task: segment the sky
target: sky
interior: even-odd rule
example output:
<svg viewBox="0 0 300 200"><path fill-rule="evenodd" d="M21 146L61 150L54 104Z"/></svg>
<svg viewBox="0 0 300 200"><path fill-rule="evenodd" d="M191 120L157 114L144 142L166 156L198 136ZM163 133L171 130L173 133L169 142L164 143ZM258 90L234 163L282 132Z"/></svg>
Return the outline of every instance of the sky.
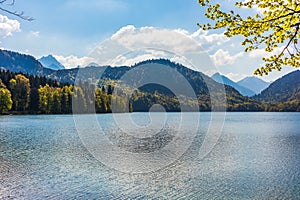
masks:
<svg viewBox="0 0 300 200"><path fill-rule="evenodd" d="M153 40L147 39L144 43L155 42L157 37L164 41L168 34L174 31L187 38L191 38L199 44L214 64L215 68L202 72L211 75L217 71L236 81L248 76L252 76L255 69L263 64L261 57L267 54L261 50L245 54L241 45L242 38L226 38L221 31L211 32L200 31L197 22L203 23L208 21L204 16L204 9L199 6L197 0L174 0L170 1L162 0L91 0L87 1L81 0L53 0L49 1L27 0L16 0L14 6L6 6L9 10L22 11L36 20L29 22L0 11L0 48L16 51L32 55L38 58L47 55L52 54L67 68L83 66L95 61L91 56L92 52L110 41L109 46L104 46L112 52L121 46L112 45L113 41L120 41L121 36L124 45L129 39L133 45L136 41L142 46L144 45L140 37L150 34ZM167 50L181 52L189 45L190 39L178 41L176 37L168 42ZM295 69L290 67L284 67L283 72L274 72L267 76L261 77L267 81L272 81ZM223 6L230 7L233 2L226 0ZM146 55L161 55L152 52ZM249 9L241 12L249 13ZM148 58L144 56L139 55L140 58ZM168 29L168 33L161 32Z"/></svg>

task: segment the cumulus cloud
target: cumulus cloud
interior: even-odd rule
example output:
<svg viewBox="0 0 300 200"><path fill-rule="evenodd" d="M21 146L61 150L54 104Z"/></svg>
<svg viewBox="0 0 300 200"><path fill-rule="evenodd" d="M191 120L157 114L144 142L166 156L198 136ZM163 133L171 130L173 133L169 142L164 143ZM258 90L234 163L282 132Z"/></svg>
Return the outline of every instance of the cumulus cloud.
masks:
<svg viewBox="0 0 300 200"><path fill-rule="evenodd" d="M190 44L195 41L207 50L207 46L210 49L215 46L223 44L229 40L223 33L217 34L215 33L211 35L208 31L204 31L200 29L193 33L189 33L187 30L181 29L169 30L161 29L154 27L147 27L137 28L131 24L127 26L123 27L112 36L110 39L118 41L127 47L132 46L130 47L136 46L153 44L153 48L158 45L161 47L164 46L170 50L175 49L176 51L181 50L182 52L191 51L199 51L200 47L195 49L195 45ZM178 32L183 37L178 37ZM193 39L188 41L187 37ZM161 40L162 37L165 40Z"/></svg>
<svg viewBox="0 0 300 200"><path fill-rule="evenodd" d="M174 30L151 27L145 27L137 28L132 25L128 25L119 30L110 38L104 42L93 51L90 56L91 57L95 58L100 65L130 65L146 59L161 58L169 59L182 64L195 70L202 71L206 71L213 66L213 64L208 54L192 36L189 32L183 29L178 29Z"/></svg>
<svg viewBox="0 0 300 200"><path fill-rule="evenodd" d="M12 20L7 17L0 14L0 36L5 37L11 36L13 33L14 32L19 32L21 31L20 27L20 23L16 20Z"/></svg>
<svg viewBox="0 0 300 200"><path fill-rule="evenodd" d="M230 55L230 53L229 52L222 49L220 49L213 55L211 55L211 57L213 60L216 66L223 66L235 63L236 59L237 59L243 56L243 52L238 53L234 55Z"/></svg>
<svg viewBox="0 0 300 200"><path fill-rule="evenodd" d="M198 42L199 42L202 47L206 49L207 47L210 51L213 47L221 45L229 41L229 37L228 39L224 34L225 33L215 34L217 33L211 34L210 35L209 31L204 31L201 29L199 29L199 30L191 34L191 37L197 41Z"/></svg>
<svg viewBox="0 0 300 200"><path fill-rule="evenodd" d="M93 62L95 62L95 59L90 57L78 57L73 55L65 57L63 56L58 55L54 55L54 56L61 64L67 68L72 68L80 66L80 67L84 67Z"/></svg>
<svg viewBox="0 0 300 200"><path fill-rule="evenodd" d="M199 46L195 46L194 41L190 39L188 39L189 35L187 35L188 32L181 29L173 30L161 29L153 27L147 27L137 28L133 25L129 25L122 28L114 34L110 39L114 41L128 49L136 49L146 47L165 49L169 49L168 50L182 53L199 51L201 50Z"/></svg>
<svg viewBox="0 0 300 200"><path fill-rule="evenodd" d="M257 49L250 52L249 53L249 57L252 58L257 58L268 57L275 54L279 54L284 48L285 47L279 47L273 50L275 51L272 52L267 52L263 49Z"/></svg>

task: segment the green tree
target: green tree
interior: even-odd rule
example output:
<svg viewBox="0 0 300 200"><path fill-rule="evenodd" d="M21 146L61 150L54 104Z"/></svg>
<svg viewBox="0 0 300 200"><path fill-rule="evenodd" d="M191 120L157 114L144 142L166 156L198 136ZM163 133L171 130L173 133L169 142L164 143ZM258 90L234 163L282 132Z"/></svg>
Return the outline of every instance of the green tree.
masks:
<svg viewBox="0 0 300 200"><path fill-rule="evenodd" d="M38 112L39 110L39 98L38 89L36 88L32 88L30 92L30 97L29 110L32 112Z"/></svg>
<svg viewBox="0 0 300 200"><path fill-rule="evenodd" d="M12 107L17 111L26 111L29 105L30 95L30 84L29 79L24 76L24 75L19 74L15 76L15 79L11 79L10 82L10 88L12 93L14 106Z"/></svg>
<svg viewBox="0 0 300 200"><path fill-rule="evenodd" d="M5 112L9 111L12 107L13 101L12 103L11 94L10 92L2 82L1 78L0 80L0 114L4 114L2 113Z"/></svg>
<svg viewBox="0 0 300 200"><path fill-rule="evenodd" d="M51 113L53 113L57 114L61 113L61 106L62 92L60 88L53 88L51 92L53 93L51 94L53 97L53 102L51 102Z"/></svg>
<svg viewBox="0 0 300 200"><path fill-rule="evenodd" d="M245 52L249 52L262 47L267 52L273 52L271 56L263 58L264 66L255 70L254 74L259 75L266 75L270 72L276 70L280 71L284 65L296 67L300 66L300 53L298 50L298 45L300 34L299 30L300 26L300 4L298 1L286 0L251 0L235 2L233 10L228 11L218 3L213 3L209 0L198 0L200 5L206 8L205 16L213 21L212 23L202 24L198 24L203 30L218 29L225 29L224 33L227 37L240 36L244 37L242 44L245 48ZM243 13L253 11L254 15L247 16ZM275 49L280 49L279 53L274 52ZM231 2L225 2L228 4Z"/></svg>

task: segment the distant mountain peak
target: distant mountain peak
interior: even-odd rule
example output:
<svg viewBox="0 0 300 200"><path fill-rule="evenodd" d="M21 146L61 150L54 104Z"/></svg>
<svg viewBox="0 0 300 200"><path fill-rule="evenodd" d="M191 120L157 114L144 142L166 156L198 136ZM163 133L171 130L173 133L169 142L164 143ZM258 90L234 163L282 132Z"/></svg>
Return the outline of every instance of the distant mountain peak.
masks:
<svg viewBox="0 0 300 200"><path fill-rule="evenodd" d="M217 72L218 73L213 74L211 78L215 80L217 82L222 83L226 85L228 85L234 88L235 89L241 94L245 96L246 96L250 97L255 95L255 92L245 87L244 87L233 81L227 77Z"/></svg>
<svg viewBox="0 0 300 200"><path fill-rule="evenodd" d="M55 70L61 70L66 68L52 55L50 53L48 56L44 56L41 58L37 60L43 65L43 67Z"/></svg>
<svg viewBox="0 0 300 200"><path fill-rule="evenodd" d="M257 94L261 93L264 90L269 87L270 83L271 82L267 82L257 77L253 76L249 76L243 79L238 82L236 82L240 85L253 91Z"/></svg>

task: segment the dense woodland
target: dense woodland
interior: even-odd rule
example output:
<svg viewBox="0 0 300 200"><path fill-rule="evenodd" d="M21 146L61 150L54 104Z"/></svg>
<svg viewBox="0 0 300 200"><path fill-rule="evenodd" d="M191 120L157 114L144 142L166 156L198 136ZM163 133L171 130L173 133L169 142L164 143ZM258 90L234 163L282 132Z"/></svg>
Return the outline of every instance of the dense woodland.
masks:
<svg viewBox="0 0 300 200"><path fill-rule="evenodd" d="M80 81L77 86L67 83L60 83L54 80L32 75L9 72L10 71L0 70L0 114L69 114L73 112L72 104L76 104L75 113L89 113L134 112L141 112L148 111L153 104L161 104L167 112L180 112L182 107L189 111L211 111L211 107L210 98L205 95L198 95L198 101L196 102L188 98L185 99L183 105L179 103L178 98L170 91L166 93L166 87L163 91L158 88L154 90L155 86L150 87L154 91L148 91L150 89L142 88L131 93L132 95L129 97L120 89L125 86L115 84L114 81L107 82L111 84L105 85L102 81L95 85ZM260 103L254 100L241 98L238 92L230 91L231 95L227 95L227 111L299 111L299 102L295 100L293 101L277 103Z"/></svg>
<svg viewBox="0 0 300 200"><path fill-rule="evenodd" d="M79 108L78 110L82 113L96 112L101 113L107 113L112 112L112 102L118 102L118 112L126 112L125 98L120 96L112 95L112 86L97 88L86 83L80 83L80 86L76 86L66 83L61 83L47 78L30 75L17 74L12 72L2 70L0 73L0 84L1 88L0 99L0 113L5 113L22 114L26 113L31 114L67 114L72 113L72 103L75 103ZM119 105L123 105L122 109Z"/></svg>

